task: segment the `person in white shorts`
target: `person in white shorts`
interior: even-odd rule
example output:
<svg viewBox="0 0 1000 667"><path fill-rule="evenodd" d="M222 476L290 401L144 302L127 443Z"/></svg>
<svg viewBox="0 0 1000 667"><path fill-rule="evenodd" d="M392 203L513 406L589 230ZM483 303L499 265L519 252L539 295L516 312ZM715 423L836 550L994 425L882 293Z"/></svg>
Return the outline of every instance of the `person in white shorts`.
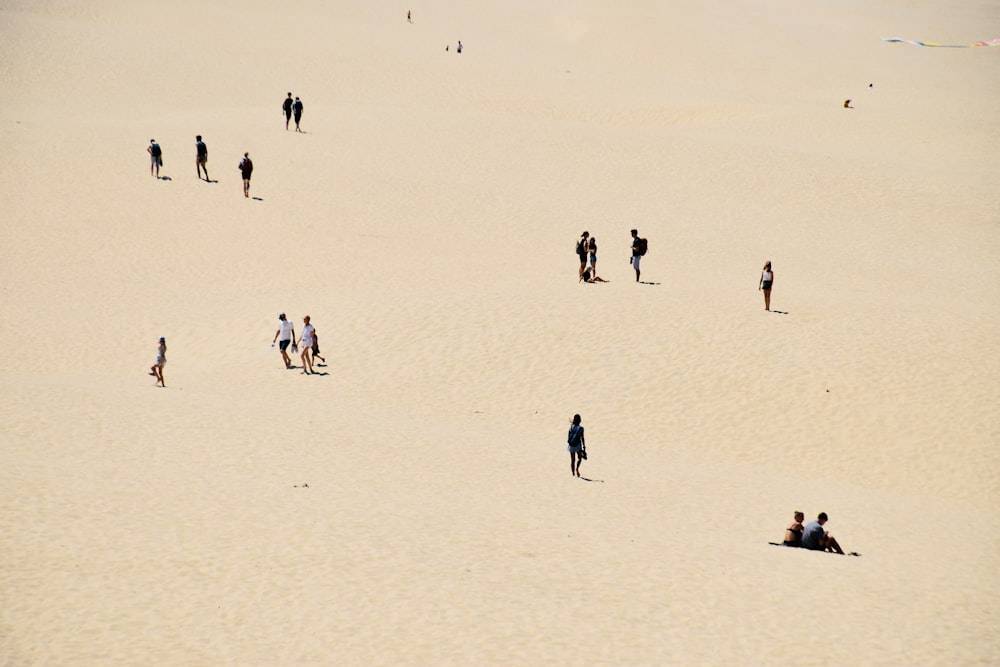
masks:
<svg viewBox="0 0 1000 667"><path fill-rule="evenodd" d="M303 374L312 374L312 362L310 356L313 340L314 327L310 323L310 316L306 315L303 319L303 328L299 344L302 351L301 356L303 364Z"/></svg>

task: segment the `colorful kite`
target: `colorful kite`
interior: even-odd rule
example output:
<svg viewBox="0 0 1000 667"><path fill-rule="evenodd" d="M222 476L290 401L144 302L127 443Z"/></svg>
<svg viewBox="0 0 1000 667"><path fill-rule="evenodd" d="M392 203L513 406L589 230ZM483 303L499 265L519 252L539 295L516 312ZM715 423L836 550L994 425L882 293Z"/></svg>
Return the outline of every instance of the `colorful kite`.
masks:
<svg viewBox="0 0 1000 667"><path fill-rule="evenodd" d="M982 41L967 45L949 45L932 42L928 42L909 40L898 38L882 38L882 42L907 43L919 46L946 48L968 48L984 46L996 46L1000 45L1000 37L986 41Z"/></svg>

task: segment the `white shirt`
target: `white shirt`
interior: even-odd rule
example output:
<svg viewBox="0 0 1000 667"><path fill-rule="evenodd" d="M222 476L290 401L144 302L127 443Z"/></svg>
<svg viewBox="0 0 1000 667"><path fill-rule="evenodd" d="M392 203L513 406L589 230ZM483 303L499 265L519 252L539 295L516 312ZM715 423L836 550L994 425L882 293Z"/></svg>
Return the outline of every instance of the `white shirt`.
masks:
<svg viewBox="0 0 1000 667"><path fill-rule="evenodd" d="M279 322L280 340L292 340L293 323L287 320L283 320Z"/></svg>

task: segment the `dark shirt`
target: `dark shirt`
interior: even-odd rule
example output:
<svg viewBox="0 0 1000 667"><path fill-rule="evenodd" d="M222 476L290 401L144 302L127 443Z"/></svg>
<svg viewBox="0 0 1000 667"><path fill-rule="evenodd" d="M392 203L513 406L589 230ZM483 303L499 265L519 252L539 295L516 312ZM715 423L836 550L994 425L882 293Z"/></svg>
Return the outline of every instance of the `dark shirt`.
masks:
<svg viewBox="0 0 1000 667"><path fill-rule="evenodd" d="M200 157L207 157L207 147L205 143L201 141L196 142L197 155Z"/></svg>
<svg viewBox="0 0 1000 667"><path fill-rule="evenodd" d="M805 526L803 533L801 546L808 549L817 550L823 550L824 548L820 543L820 539L825 538L826 532L823 527L818 521L812 521Z"/></svg>

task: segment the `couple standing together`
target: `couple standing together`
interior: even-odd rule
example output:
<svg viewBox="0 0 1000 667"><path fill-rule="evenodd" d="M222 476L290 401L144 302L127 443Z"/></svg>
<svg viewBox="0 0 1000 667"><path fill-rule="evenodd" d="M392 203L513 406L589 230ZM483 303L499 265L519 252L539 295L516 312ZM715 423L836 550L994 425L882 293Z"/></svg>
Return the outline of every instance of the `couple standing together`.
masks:
<svg viewBox="0 0 1000 667"><path fill-rule="evenodd" d="M285 313L279 313L279 327L272 342L272 348L277 341L279 343L279 350L285 364L286 369L294 368L288 355L287 350L290 345L294 354L300 346L302 350L300 357L303 365L302 374L313 374L313 360L317 358L325 364L325 358L319 355L318 336L309 315L303 316L303 327L300 338L296 341L294 325L286 319Z"/></svg>

